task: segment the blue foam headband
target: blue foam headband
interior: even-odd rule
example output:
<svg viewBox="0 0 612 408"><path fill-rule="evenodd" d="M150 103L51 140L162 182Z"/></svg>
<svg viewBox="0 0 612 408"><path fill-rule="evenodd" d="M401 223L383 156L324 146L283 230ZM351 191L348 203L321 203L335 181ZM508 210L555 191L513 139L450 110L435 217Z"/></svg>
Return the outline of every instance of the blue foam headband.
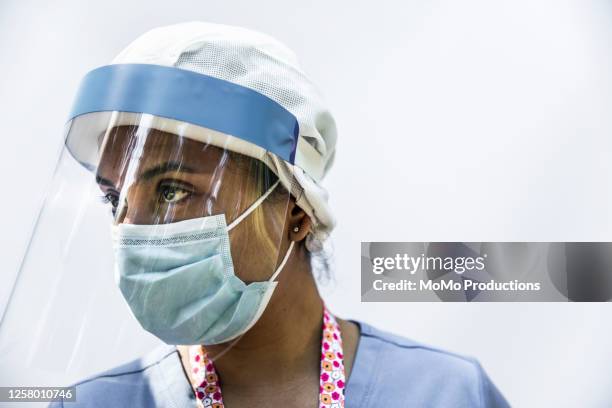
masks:
<svg viewBox="0 0 612 408"><path fill-rule="evenodd" d="M231 135L257 145L294 165L295 154L299 132L299 126L295 116L273 100L249 88L216 78L180 68L146 64L115 64L101 67L89 72L81 83L69 120L84 114L103 111L114 111L144 113L190 123Z"/></svg>

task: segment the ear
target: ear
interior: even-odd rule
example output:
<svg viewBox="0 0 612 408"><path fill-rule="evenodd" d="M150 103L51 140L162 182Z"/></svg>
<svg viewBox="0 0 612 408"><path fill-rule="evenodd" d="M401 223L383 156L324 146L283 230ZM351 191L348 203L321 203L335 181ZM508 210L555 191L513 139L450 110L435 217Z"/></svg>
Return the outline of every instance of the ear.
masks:
<svg viewBox="0 0 612 408"><path fill-rule="evenodd" d="M288 218L288 226L289 230L288 235L290 240L295 242L299 242L303 241L311 230L312 224L310 217L306 214L304 210L297 205L293 199L291 203L292 207Z"/></svg>

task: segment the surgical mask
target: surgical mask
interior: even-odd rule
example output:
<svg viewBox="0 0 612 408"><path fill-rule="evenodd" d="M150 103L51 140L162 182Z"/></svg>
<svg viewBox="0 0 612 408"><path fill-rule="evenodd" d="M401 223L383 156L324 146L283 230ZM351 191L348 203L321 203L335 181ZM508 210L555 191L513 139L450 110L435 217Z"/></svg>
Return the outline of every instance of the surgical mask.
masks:
<svg viewBox="0 0 612 408"><path fill-rule="evenodd" d="M262 315L277 285L276 278L286 263L293 247L292 241L280 265L267 281L246 283L236 276L230 251L229 231L256 209L278 185L278 180L269 190L227 227L224 214L186 220L174 223L154 225L139 225L121 224L113 226L113 239L115 251L115 279L132 312L143 328L168 344L203 345L219 344L235 339L250 329Z"/></svg>

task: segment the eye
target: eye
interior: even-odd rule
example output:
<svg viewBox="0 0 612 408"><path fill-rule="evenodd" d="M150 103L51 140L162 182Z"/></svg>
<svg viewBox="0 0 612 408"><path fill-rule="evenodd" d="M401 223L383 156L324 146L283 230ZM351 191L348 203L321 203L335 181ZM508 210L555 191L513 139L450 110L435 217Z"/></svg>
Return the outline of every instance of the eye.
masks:
<svg viewBox="0 0 612 408"><path fill-rule="evenodd" d="M166 186L161 186L160 190L160 195L163 202L170 203L174 203L178 202L182 200L191 194L190 191L178 186L174 185L164 185Z"/></svg>
<svg viewBox="0 0 612 408"><path fill-rule="evenodd" d="M112 207L116 209L118 205L119 197L114 193L110 192L100 197L100 198L103 203L110 203Z"/></svg>
<svg viewBox="0 0 612 408"><path fill-rule="evenodd" d="M113 215L115 215L118 205L119 197L116 193L110 192L103 195L100 197L101 201L106 204L111 204L111 211Z"/></svg>

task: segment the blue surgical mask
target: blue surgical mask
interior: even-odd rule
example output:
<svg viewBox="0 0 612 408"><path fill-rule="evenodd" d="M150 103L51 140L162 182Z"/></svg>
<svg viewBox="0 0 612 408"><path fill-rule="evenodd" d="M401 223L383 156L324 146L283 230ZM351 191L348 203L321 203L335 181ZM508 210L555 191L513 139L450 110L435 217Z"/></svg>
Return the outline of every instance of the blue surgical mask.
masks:
<svg viewBox="0 0 612 408"><path fill-rule="evenodd" d="M133 314L144 328L168 344L203 345L219 344L235 339L250 329L262 315L277 285L276 278L286 263L294 244L292 241L283 260L269 280L247 284L236 276L230 251L230 242L228 232L253 211L271 192L278 184L278 182L228 227L223 214L158 225L142 225L120 224L113 227L113 239L115 251L115 275L116 281Z"/></svg>

